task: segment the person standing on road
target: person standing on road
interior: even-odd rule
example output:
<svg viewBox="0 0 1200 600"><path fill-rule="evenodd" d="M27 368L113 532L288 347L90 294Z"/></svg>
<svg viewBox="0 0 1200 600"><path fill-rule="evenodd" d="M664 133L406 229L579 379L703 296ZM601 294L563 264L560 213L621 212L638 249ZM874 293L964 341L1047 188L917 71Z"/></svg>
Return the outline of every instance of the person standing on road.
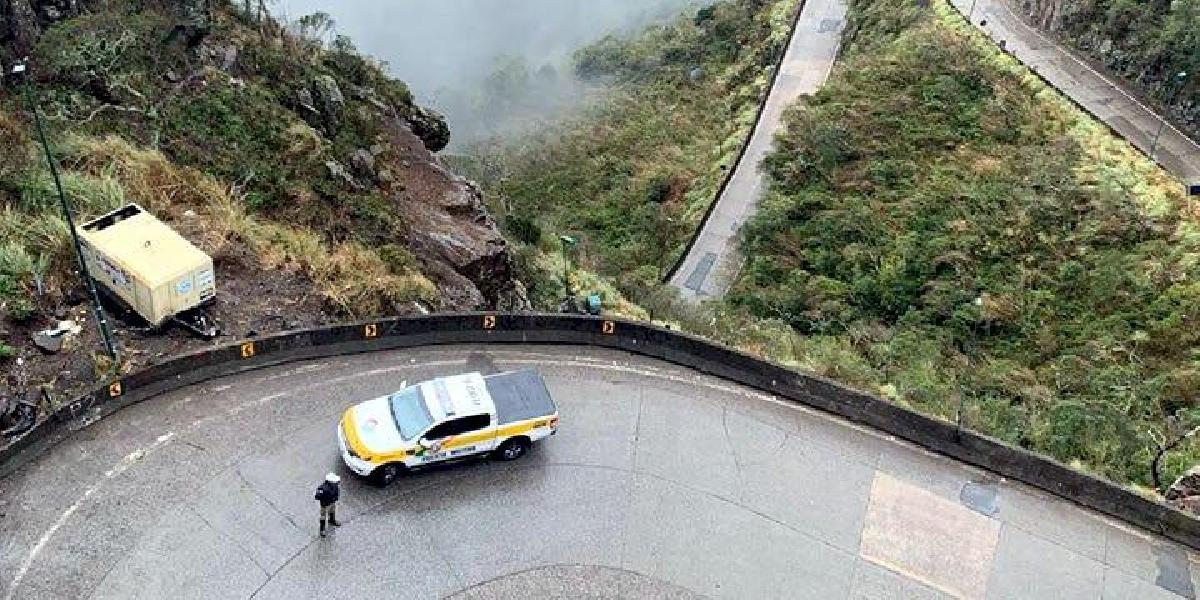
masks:
<svg viewBox="0 0 1200 600"><path fill-rule="evenodd" d="M327 474L324 481L318 487L315 494L315 499L320 503L320 537L326 537L326 520L328 519L330 525L337 527L341 525L336 518L336 507L340 494L340 477L332 472Z"/></svg>

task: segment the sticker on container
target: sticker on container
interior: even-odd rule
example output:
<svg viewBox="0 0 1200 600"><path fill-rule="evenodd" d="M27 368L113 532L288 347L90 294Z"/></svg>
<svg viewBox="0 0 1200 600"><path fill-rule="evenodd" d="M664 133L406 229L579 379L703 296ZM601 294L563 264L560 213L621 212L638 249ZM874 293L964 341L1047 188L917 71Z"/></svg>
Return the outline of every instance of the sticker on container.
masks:
<svg viewBox="0 0 1200 600"><path fill-rule="evenodd" d="M130 288L130 282L123 270L113 265L102 257L96 255L95 259L100 271L104 273L112 282L115 287Z"/></svg>
<svg viewBox="0 0 1200 600"><path fill-rule="evenodd" d="M191 278L179 281L176 285L175 288L178 295L185 295L191 292L193 285Z"/></svg>

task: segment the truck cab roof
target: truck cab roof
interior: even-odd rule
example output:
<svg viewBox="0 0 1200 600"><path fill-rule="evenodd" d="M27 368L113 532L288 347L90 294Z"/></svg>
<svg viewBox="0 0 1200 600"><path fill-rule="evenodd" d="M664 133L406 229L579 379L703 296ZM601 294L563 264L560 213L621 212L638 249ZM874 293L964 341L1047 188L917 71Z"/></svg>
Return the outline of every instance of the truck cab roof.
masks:
<svg viewBox="0 0 1200 600"><path fill-rule="evenodd" d="M488 391L484 377L478 373L467 373L459 375L441 377L421 383L420 388L421 395L434 422L439 422L452 418L482 414L491 414L496 410Z"/></svg>
<svg viewBox="0 0 1200 600"><path fill-rule="evenodd" d="M421 395L435 423L454 418L482 414L497 414L497 423L504 424L549 415L556 412L556 407L542 378L536 371L527 369L484 376L478 372L442 377L421 383Z"/></svg>

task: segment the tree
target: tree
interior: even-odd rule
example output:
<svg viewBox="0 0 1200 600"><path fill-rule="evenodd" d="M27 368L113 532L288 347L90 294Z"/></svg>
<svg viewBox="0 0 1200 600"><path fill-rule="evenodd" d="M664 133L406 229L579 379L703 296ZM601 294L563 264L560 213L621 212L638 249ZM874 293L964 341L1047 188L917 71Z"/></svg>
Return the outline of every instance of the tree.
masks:
<svg viewBox="0 0 1200 600"><path fill-rule="evenodd" d="M330 33L334 30L336 23L334 19L327 13L319 11L299 18L295 23L297 34L301 37L318 43L324 45Z"/></svg>
<svg viewBox="0 0 1200 600"><path fill-rule="evenodd" d="M1151 430L1147 432L1154 443L1156 448L1152 458L1150 468L1153 486L1161 493L1165 493L1165 487L1161 478L1161 462L1168 452L1173 450L1200 432L1200 424L1192 425L1191 420L1185 425L1177 413L1166 417L1162 431Z"/></svg>

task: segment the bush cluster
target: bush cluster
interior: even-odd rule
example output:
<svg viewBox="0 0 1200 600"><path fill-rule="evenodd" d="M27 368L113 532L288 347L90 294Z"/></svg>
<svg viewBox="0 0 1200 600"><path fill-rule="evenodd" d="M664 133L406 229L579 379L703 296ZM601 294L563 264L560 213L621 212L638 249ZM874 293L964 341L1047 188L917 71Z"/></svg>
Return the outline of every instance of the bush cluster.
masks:
<svg viewBox="0 0 1200 600"><path fill-rule="evenodd" d="M743 234L748 263L728 302L758 317L782 320L804 336L831 340L842 349L839 360L858 365L856 381L929 413L954 419L961 401L970 424L1002 439L1082 464L1121 481L1147 483L1153 437L1170 417L1200 421L1200 392L1193 385L1200 370L1199 302L1200 250L1196 211L1181 197L1181 185L1138 156L1100 141L1094 124L968 30L940 3L924 14L903 0L856 0L850 49L836 75L821 92L794 107L766 165L773 190ZM1195 446L1172 458L1172 474L1200 458Z"/></svg>

